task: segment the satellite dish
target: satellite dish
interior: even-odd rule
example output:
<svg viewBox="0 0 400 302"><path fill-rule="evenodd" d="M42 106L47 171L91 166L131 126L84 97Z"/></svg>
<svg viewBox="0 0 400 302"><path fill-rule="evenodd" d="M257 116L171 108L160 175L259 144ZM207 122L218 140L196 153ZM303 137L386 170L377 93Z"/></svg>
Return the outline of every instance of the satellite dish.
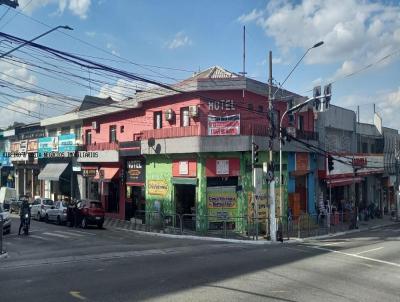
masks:
<svg viewBox="0 0 400 302"><path fill-rule="evenodd" d="M155 145L155 139L152 137L148 139L148 147L153 148Z"/></svg>

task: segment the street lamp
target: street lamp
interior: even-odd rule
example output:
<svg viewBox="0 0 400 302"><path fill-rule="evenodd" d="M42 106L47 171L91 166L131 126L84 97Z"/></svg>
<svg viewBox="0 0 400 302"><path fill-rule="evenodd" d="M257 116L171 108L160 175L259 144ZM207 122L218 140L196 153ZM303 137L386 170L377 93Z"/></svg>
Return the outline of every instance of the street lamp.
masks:
<svg viewBox="0 0 400 302"><path fill-rule="evenodd" d="M5 53L0 55L0 59L8 55L26 45L56 30L60 29L60 28L69 30L73 30L71 27L67 26L58 26L54 28L49 30L46 32L30 40L23 43L16 47Z"/></svg>
<svg viewBox="0 0 400 302"><path fill-rule="evenodd" d="M279 126L279 152L280 160L279 158L280 163L279 178L279 199L280 215L282 218L283 214L283 207L282 184L282 122L284 117L288 112L293 111L299 109L310 102L310 101L315 99L316 98L311 98L309 99L303 103L295 106L285 111L281 118ZM290 76L310 50L318 47L324 44L324 43L325 42L321 41L308 48L306 51L287 76L282 83L274 93L272 97L273 101L276 94L281 88Z"/></svg>

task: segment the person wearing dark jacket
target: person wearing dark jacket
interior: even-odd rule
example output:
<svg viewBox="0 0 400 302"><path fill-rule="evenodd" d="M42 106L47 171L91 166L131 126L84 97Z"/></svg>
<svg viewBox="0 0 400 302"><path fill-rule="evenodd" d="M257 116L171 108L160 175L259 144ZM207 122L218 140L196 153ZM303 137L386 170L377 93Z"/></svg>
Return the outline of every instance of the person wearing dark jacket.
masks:
<svg viewBox="0 0 400 302"><path fill-rule="evenodd" d="M20 223L18 235L20 235L22 227L23 227L24 218L27 213L28 215L28 224L30 224L31 212L30 206L27 198L24 198L22 201L21 207L20 210Z"/></svg>
<svg viewBox="0 0 400 302"><path fill-rule="evenodd" d="M67 219L69 227L74 227L75 223L75 219L74 210L75 205L74 201L71 200L68 204L67 213Z"/></svg>

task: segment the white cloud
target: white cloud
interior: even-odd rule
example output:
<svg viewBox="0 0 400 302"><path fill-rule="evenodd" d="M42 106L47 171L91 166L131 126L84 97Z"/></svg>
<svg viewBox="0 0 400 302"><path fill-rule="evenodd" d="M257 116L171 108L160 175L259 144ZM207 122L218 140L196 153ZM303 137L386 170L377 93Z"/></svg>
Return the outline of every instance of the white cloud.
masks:
<svg viewBox="0 0 400 302"><path fill-rule="evenodd" d="M304 0L299 3L280 0L270 1L265 10L253 10L249 13L238 18L240 22L253 22L262 28L267 35L273 38L283 54L288 54L291 49L307 49L319 41L325 41L324 45L317 49L311 51L305 59L307 63L341 63L341 68L336 73L343 73L347 68L353 70L370 62L375 61L400 47L400 6L387 3L358 0L342 0L339 5L336 0Z"/></svg>
<svg viewBox="0 0 400 302"><path fill-rule="evenodd" d="M174 49L190 45L192 45L192 40L186 35L185 35L183 31L179 31L181 32L176 33L173 39L172 40L167 42L166 45L169 49Z"/></svg>
<svg viewBox="0 0 400 302"><path fill-rule="evenodd" d="M91 4L91 0L36 0L32 1L28 0L19 0L19 6L25 13L32 14L35 10L39 9L48 5L58 5L57 14L63 14L65 10L69 11L73 14L80 17L82 19L86 19Z"/></svg>
<svg viewBox="0 0 400 302"><path fill-rule="evenodd" d="M37 82L37 78L27 69L27 65L25 64L16 65L8 63L7 61L1 61L0 64L0 68L1 72L0 75L0 79L9 82L20 85L21 86L27 86L27 83L32 84L36 84Z"/></svg>
<svg viewBox="0 0 400 302"><path fill-rule="evenodd" d="M94 37L98 34L94 31L88 31L84 33L86 34L86 35L90 37Z"/></svg>
<svg viewBox="0 0 400 302"><path fill-rule="evenodd" d="M255 21L261 17L262 17L263 13L263 11L255 9L254 9L248 14L244 14L239 17L238 20L241 23L248 23L254 21Z"/></svg>
<svg viewBox="0 0 400 302"><path fill-rule="evenodd" d="M380 114L384 126L396 129L400 129L400 120L398 117L398 112L400 112L400 86L394 90L379 91L371 94L353 94L347 95L339 99L334 100L334 104L356 111L358 105L360 108L360 122L371 123L373 122L373 104L376 104L376 111Z"/></svg>
<svg viewBox="0 0 400 302"><path fill-rule="evenodd" d="M116 48L114 44L110 42L109 41L106 45L106 48L111 51L111 53L118 56L120 55Z"/></svg>
<svg viewBox="0 0 400 302"><path fill-rule="evenodd" d="M120 101L129 97L133 97L137 90L141 90L141 91L156 87L155 85L149 84L143 82L137 81L128 81L123 79L119 79L115 85L106 84L101 87L99 92L97 96L103 98L110 97L116 101Z"/></svg>
<svg viewBox="0 0 400 302"><path fill-rule="evenodd" d="M389 93L378 95L377 98L377 110L380 112L383 119L383 124L386 126L397 129L400 129L400 121L398 117L398 112L400 112L400 87L398 87L397 90L388 92Z"/></svg>

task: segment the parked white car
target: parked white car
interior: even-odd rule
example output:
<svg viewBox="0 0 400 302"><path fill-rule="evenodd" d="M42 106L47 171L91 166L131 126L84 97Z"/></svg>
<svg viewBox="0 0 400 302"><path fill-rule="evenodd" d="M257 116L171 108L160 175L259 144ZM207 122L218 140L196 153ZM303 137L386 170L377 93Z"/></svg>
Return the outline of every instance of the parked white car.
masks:
<svg viewBox="0 0 400 302"><path fill-rule="evenodd" d="M35 219L39 221L45 218L46 213L53 205L54 207L54 201L50 199L44 198L39 198L35 199L32 205L31 212L31 216Z"/></svg>
<svg viewBox="0 0 400 302"><path fill-rule="evenodd" d="M68 204L64 201L56 201L52 207L51 205L50 209L47 209L45 216L45 221L48 222L55 222L59 225L66 223L67 219L67 210Z"/></svg>
<svg viewBox="0 0 400 302"><path fill-rule="evenodd" d="M0 216L3 222L3 234L5 234L10 233L11 229L11 220L9 214L9 212L3 209L2 205L0 205Z"/></svg>

